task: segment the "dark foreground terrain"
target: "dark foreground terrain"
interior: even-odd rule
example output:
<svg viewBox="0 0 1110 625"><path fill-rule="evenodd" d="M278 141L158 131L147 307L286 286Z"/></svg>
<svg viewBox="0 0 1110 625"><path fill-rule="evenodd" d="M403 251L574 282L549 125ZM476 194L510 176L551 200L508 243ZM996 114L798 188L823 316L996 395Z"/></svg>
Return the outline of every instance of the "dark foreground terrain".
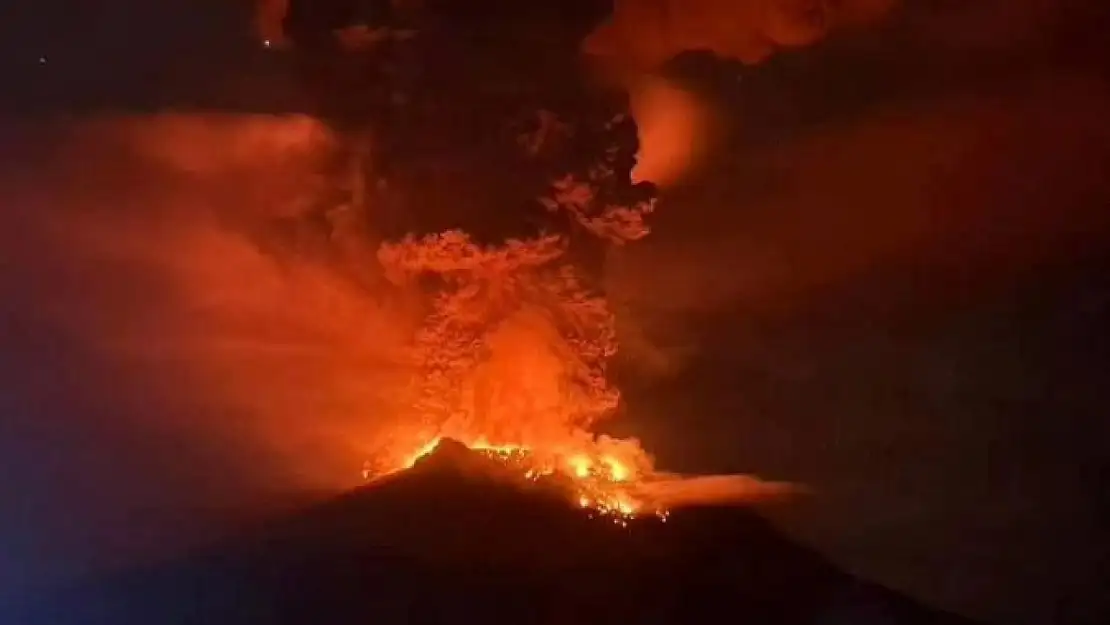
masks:
<svg viewBox="0 0 1110 625"><path fill-rule="evenodd" d="M726 620L750 623L964 623L964 619L926 608L883 588L850 577L817 554L784 538L751 510L725 508L680 510L664 521L653 517L622 525L603 518L593 518L538 487L529 491L506 482L489 461L463 449L443 447L414 469L274 523L190 557L31 600L9 612L2 622L51 625L201 624L508 623L696 623Z"/></svg>

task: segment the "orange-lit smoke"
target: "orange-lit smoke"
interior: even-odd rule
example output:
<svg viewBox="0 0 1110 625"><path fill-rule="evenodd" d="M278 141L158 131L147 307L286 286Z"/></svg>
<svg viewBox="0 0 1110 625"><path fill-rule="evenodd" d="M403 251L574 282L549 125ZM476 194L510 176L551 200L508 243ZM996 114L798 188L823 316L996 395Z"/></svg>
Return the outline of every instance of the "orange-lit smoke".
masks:
<svg viewBox="0 0 1110 625"><path fill-rule="evenodd" d="M24 236L39 239L34 255L23 260L41 285L26 297L42 316L88 346L101 362L128 372L117 381L120 403L131 393L161 392L185 422L169 423L168 409L153 405L133 428L168 428L188 446L212 442L241 450L244 474L265 475L294 487L333 489L356 484L363 458L396 415L397 388L404 386L406 341L419 319L382 294L371 248L364 258L340 258L335 243L306 225L305 212L313 207L316 162L330 149L328 133L315 121L299 117L183 116L95 119L61 128L57 144L65 146L18 189L7 188L26 210Z"/></svg>

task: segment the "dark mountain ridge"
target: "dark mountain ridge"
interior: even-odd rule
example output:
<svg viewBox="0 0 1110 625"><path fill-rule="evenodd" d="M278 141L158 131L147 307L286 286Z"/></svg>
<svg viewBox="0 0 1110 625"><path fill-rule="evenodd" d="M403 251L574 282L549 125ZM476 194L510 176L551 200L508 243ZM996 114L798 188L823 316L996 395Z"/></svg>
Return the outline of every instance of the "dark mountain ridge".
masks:
<svg viewBox="0 0 1110 625"><path fill-rule="evenodd" d="M925 608L888 590L853 579L816 553L785 538L751 509L717 507L679 510L665 520L651 515L624 524L579 510L550 488L517 484L490 459L447 444L413 468L176 561L138 570L31 601L5 622L65 625L187 624L430 623L475 622L493 623L610 622L688 623L730 618L761 623L962 623L963 619Z"/></svg>

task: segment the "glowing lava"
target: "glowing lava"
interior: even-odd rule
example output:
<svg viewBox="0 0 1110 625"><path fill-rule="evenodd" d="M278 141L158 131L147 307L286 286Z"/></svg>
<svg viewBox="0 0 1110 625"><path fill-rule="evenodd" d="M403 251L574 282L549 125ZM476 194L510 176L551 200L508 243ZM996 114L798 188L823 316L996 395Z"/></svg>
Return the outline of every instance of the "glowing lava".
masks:
<svg viewBox="0 0 1110 625"><path fill-rule="evenodd" d="M532 482L545 482L555 485L580 507L590 511L591 516L611 518L615 524L626 525L628 520L646 514L654 514L665 521L668 512L650 504L637 494L642 476L637 467L645 463L646 455L631 441L610 441L623 447L626 453L638 453L641 457L634 459L623 459L615 453L558 450L546 452L538 451L524 445L494 444L480 437L463 445L486 458L496 461L518 473L522 479ZM403 457L399 464L384 472L388 474L411 468L435 451L445 437L435 437ZM598 445L604 445L607 439L603 439Z"/></svg>

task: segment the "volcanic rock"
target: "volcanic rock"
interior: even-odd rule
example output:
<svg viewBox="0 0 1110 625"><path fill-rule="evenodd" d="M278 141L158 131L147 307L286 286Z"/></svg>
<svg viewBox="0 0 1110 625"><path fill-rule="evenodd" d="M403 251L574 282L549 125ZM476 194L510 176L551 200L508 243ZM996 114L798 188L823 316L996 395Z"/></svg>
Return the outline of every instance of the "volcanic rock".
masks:
<svg viewBox="0 0 1110 625"><path fill-rule="evenodd" d="M453 623L699 623L727 619L751 623L957 624L963 621L841 572L819 554L784 537L754 512L741 508L682 509L665 520L651 516L625 523L578 508L551 490L506 480L497 462L449 441L410 469L181 559L42 597L0 617L0 622L53 625L202 624L207 625Z"/></svg>

